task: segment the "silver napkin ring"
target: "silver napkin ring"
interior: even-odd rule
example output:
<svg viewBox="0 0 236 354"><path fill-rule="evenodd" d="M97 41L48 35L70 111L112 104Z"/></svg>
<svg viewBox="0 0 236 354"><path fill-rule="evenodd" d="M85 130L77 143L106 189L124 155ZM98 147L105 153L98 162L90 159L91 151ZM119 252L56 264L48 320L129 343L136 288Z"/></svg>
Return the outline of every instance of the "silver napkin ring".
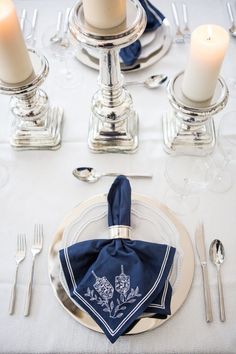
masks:
<svg viewBox="0 0 236 354"><path fill-rule="evenodd" d="M113 238L125 238L130 239L131 237L131 232L132 228L130 226L122 225L114 225L109 227L110 233L110 237Z"/></svg>

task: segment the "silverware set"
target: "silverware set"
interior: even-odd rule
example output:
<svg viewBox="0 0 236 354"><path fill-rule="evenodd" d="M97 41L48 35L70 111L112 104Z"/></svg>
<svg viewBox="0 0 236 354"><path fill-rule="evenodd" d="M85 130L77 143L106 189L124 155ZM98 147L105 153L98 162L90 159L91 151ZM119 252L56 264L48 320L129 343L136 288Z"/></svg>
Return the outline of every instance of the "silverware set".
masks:
<svg viewBox="0 0 236 354"><path fill-rule="evenodd" d="M190 41L191 33L191 31L189 25L188 15L188 11L186 3L182 3L183 25L184 23L183 29L181 29L178 10L177 11L177 6L175 2L172 2L171 5L175 27L174 42L178 44L185 43Z"/></svg>
<svg viewBox="0 0 236 354"><path fill-rule="evenodd" d="M212 306L210 288L209 283L207 263L207 258L205 244L205 237L204 226L201 222L197 227L195 235L196 247L200 262L202 271L203 283L205 310L206 322L213 322ZM221 265L224 263L225 253L223 245L221 241L217 239L212 241L209 250L209 255L212 262L217 268L217 277L219 300L219 305L220 321L223 322L226 320L223 290L222 282L221 277Z"/></svg>
<svg viewBox="0 0 236 354"><path fill-rule="evenodd" d="M34 228L34 238L33 243L31 247L32 259L31 269L30 274L26 297L24 312L24 316L28 316L30 313L30 308L32 295L33 283L34 268L35 260L36 256L40 253L43 247L43 226L40 224L36 224ZM17 244L15 256L16 268L12 288L10 297L9 308L9 314L12 315L14 314L16 297L17 289L17 283L18 269L20 264L26 257L26 253L27 249L26 244L26 234L18 234L17 239Z"/></svg>

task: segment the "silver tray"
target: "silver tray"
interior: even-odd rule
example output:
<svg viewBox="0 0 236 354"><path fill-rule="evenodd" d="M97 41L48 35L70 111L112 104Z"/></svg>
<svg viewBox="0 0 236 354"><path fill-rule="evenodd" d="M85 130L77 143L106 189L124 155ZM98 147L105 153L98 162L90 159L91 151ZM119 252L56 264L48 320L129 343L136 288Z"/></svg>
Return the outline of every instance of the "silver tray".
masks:
<svg viewBox="0 0 236 354"><path fill-rule="evenodd" d="M86 214L89 215L88 211L100 205L106 205L107 196L103 194L91 198L75 207L65 218L54 235L49 254L49 272L50 280L53 290L58 301L69 314L76 320L86 327L102 333L101 329L89 315L75 304L68 295L61 277L61 271L58 253L60 249L78 240L81 229L85 230L89 223L86 219ZM177 234L177 243L173 245L182 252L182 258L180 270L181 273L174 285L171 309L172 315L165 320L162 320L149 317L143 317L139 319L137 323L128 334L135 334L147 331L155 328L159 326L174 315L184 302L190 289L194 272L194 256L191 241L185 228L174 216L167 207L154 200L150 199L145 196L136 194L132 194L132 205L137 204L141 204L159 214L163 220L170 224L170 228ZM76 224L79 217L84 221L80 231ZM70 230L73 230L73 237L70 236ZM133 226L135 232L135 227L139 227L138 224ZM99 216L94 219L101 219ZM145 239L150 240L144 235ZM159 231L162 230L160 225Z"/></svg>
<svg viewBox="0 0 236 354"><path fill-rule="evenodd" d="M146 68L152 65L156 62L160 60L168 51L173 41L171 31L171 27L169 21L165 18L162 24L155 32L154 38L148 45L144 45L141 55L133 65L129 66L121 62L121 70L124 72L138 71ZM94 69L99 70L99 51L97 50L96 52L86 48L80 46L77 51L75 57L82 63L89 67ZM143 36L145 39L145 34Z"/></svg>

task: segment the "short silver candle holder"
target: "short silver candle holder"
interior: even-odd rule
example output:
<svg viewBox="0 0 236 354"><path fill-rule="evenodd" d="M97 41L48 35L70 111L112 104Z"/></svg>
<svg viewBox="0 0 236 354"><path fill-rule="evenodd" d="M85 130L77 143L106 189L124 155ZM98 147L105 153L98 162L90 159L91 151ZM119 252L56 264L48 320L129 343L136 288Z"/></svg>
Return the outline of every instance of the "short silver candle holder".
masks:
<svg viewBox="0 0 236 354"><path fill-rule="evenodd" d="M48 74L49 70L49 65L47 59L32 49L29 49L29 54L34 70L31 76L25 81L15 84L9 84L0 80L0 93L3 94L12 96L10 102L10 108L14 118L10 139L11 146L17 150L26 150L39 149L54 150L59 148L61 143L61 131L63 112L62 107L50 107L47 94L41 89L38 88L44 81Z"/></svg>
<svg viewBox="0 0 236 354"><path fill-rule="evenodd" d="M93 27L86 22L84 16L82 2L78 2L72 9L69 20L69 28L74 38L83 45L95 50L100 50L100 57L99 90L93 95L89 129L88 144L91 151L96 152L117 152L130 153L135 151L138 146L138 116L133 107L132 97L123 85L123 77L121 73L119 55L119 49L129 45L138 39L144 31L146 24L146 15L144 10L137 0L127 0L127 13L126 20L119 26L106 30L98 29Z"/></svg>
<svg viewBox="0 0 236 354"><path fill-rule="evenodd" d="M226 106L229 96L229 92L225 82L221 77L219 77L214 95L210 100L203 102L194 102L185 97L182 90L183 71L174 77L170 82L168 86L168 97L171 107L170 111L165 113L163 116L163 125L164 147L167 153L174 155L175 154L182 154L198 156L204 156L210 154L214 149L216 143L215 124L214 126L213 116L222 110Z"/></svg>

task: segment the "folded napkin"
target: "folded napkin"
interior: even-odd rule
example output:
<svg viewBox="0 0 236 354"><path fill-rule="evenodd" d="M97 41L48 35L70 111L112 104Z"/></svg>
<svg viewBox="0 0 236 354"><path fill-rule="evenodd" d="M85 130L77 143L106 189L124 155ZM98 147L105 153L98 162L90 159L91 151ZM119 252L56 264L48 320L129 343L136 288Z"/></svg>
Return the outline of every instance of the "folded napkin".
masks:
<svg viewBox="0 0 236 354"><path fill-rule="evenodd" d="M152 5L150 1L146 0L139 0L144 9L146 13L147 19L147 24L144 32L148 32L153 31L160 27L165 17L156 7ZM139 40L137 40L129 46L121 49L120 52L120 56L125 64L128 65L133 65L141 53L141 44Z"/></svg>
<svg viewBox="0 0 236 354"><path fill-rule="evenodd" d="M60 250L60 260L65 279L72 299L90 315L102 329L113 344L119 336L130 330L140 316L146 311L151 312L161 318L165 318L170 313L171 287L168 281L176 249L167 245L129 239L131 208L131 190L129 182L125 176L118 176L112 185L108 195L108 223L113 236L117 234L117 238L107 239L94 239L77 243L67 248ZM122 237L118 237L120 232Z"/></svg>

